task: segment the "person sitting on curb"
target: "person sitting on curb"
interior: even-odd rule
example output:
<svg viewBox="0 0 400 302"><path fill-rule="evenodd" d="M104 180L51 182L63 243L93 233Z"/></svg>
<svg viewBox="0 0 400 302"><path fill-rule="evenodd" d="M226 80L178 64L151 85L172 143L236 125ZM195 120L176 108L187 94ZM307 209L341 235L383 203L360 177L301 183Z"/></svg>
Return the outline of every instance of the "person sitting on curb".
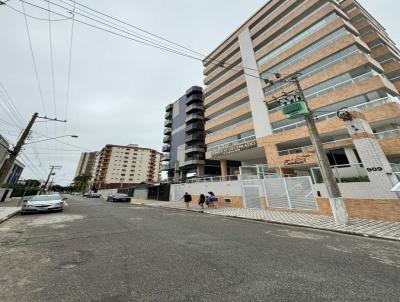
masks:
<svg viewBox="0 0 400 302"><path fill-rule="evenodd" d="M185 205L186 203L186 208L189 208L190 203L192 200L192 196L188 193L186 192L183 197L184 199Z"/></svg>

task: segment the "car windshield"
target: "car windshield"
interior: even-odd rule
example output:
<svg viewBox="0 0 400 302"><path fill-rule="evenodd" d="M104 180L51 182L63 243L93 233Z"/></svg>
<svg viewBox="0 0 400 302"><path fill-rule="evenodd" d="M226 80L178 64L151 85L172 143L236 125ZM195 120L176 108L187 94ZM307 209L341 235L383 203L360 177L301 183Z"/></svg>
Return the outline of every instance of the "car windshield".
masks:
<svg viewBox="0 0 400 302"><path fill-rule="evenodd" d="M32 201L47 201L60 200L61 198L61 196L59 195L38 195L33 197L29 200Z"/></svg>
<svg viewBox="0 0 400 302"><path fill-rule="evenodd" d="M113 196L118 197L126 197L129 195L123 194L116 194Z"/></svg>

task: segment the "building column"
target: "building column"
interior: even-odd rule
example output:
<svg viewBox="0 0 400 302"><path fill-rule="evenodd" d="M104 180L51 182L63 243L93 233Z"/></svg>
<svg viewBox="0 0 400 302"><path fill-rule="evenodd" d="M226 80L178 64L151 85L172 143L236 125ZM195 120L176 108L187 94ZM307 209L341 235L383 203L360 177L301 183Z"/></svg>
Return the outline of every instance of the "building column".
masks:
<svg viewBox="0 0 400 302"><path fill-rule="evenodd" d="M221 175L223 178L224 181L228 175L227 162L227 160L223 159L220 160L221 171Z"/></svg>
<svg viewBox="0 0 400 302"><path fill-rule="evenodd" d="M205 170L205 166L203 165L198 165L197 168L197 177L201 177L204 176Z"/></svg>
<svg viewBox="0 0 400 302"><path fill-rule="evenodd" d="M248 27L240 33L238 37L243 66L246 68L245 78L249 99L256 138L264 137L272 134L272 129L269 118L269 113L267 107L264 102L265 99L259 72L250 31Z"/></svg>
<svg viewBox="0 0 400 302"><path fill-rule="evenodd" d="M365 116L359 109L353 108L349 108L340 116L345 122L349 133L353 140L353 143L358 153L364 168L374 188L379 188L379 194L383 198L394 199L398 198L397 194L390 191L397 182L397 178L393 173L391 166L385 154L375 136Z"/></svg>

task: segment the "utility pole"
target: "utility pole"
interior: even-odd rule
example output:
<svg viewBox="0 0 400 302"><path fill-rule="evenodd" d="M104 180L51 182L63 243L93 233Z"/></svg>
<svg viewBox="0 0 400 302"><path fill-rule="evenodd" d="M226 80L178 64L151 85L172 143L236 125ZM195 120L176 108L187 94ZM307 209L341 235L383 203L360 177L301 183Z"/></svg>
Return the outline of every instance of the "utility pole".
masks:
<svg viewBox="0 0 400 302"><path fill-rule="evenodd" d="M26 140L27 139L36 120L38 118L46 120L66 123L66 120L60 120L56 118L49 118L46 116L43 117L39 116L37 112L35 113L34 113L27 127L26 127L13 150L9 151L10 155L9 155L8 159L6 159L3 165L0 169L0 185L5 183L8 175L14 165L15 161L19 154Z"/></svg>
<svg viewBox="0 0 400 302"><path fill-rule="evenodd" d="M45 190L46 192L47 186L51 176L55 174L53 173L54 169L59 169L62 167L60 166L56 166L52 165L54 166L50 166L50 171L49 173L46 181L40 192L41 195Z"/></svg>
<svg viewBox="0 0 400 302"><path fill-rule="evenodd" d="M16 159L22 147L25 143L25 141L27 138L35 121L38 116L38 113L34 113L31 119L26 128L23 132L16 145L10 153L9 157L6 160L0 170L0 184L2 184L6 182L8 174L14 165Z"/></svg>
<svg viewBox="0 0 400 302"><path fill-rule="evenodd" d="M328 192L329 199L336 224L341 225L348 223L348 216L344 201L329 162L329 160L322 143L320 137L313 114L310 109L298 78L299 73L295 73L281 80L281 74L275 74L276 78L281 82L291 82L295 84L298 95L300 98L298 100L304 101L308 113L303 115L309 131L311 141L316 153L321 173ZM274 85L273 81L268 80L265 82Z"/></svg>

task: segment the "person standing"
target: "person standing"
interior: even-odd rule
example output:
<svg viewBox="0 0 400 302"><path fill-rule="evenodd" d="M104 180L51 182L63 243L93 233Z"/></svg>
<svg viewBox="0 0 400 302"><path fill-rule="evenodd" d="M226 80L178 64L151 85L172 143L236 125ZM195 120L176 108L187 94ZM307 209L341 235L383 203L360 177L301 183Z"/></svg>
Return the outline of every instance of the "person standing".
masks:
<svg viewBox="0 0 400 302"><path fill-rule="evenodd" d="M186 192L184 195L184 201L186 205L187 208L189 208L190 203L192 200L192 196L188 193Z"/></svg>
<svg viewBox="0 0 400 302"><path fill-rule="evenodd" d="M206 198L204 194L201 194L199 198L199 204L202 209L204 209L204 203L206 202Z"/></svg>

